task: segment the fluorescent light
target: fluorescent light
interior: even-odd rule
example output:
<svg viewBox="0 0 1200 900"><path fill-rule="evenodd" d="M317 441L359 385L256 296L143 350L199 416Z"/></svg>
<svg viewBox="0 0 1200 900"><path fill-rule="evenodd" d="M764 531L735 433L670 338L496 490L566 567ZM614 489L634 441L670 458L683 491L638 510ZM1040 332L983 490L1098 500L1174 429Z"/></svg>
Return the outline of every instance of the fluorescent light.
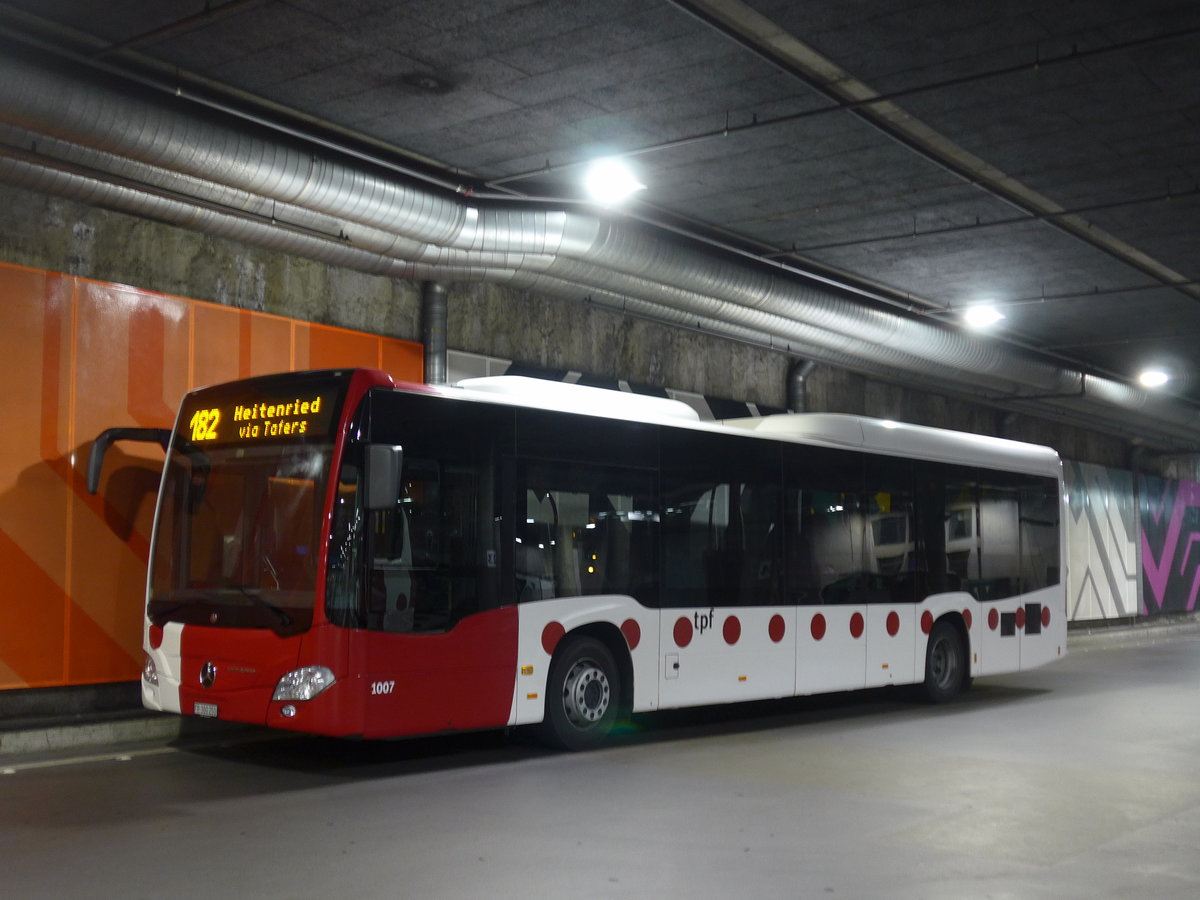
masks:
<svg viewBox="0 0 1200 900"><path fill-rule="evenodd" d="M595 201L604 205L614 205L622 202L638 191L645 189L645 185L639 182L632 172L624 162L615 158L601 158L590 164L584 176L584 187L589 197Z"/></svg>
<svg viewBox="0 0 1200 900"><path fill-rule="evenodd" d="M1164 371L1157 369L1148 369L1141 372L1138 376L1138 381L1143 387L1150 388L1156 388L1165 385L1170 379L1169 375Z"/></svg>
<svg viewBox="0 0 1200 900"><path fill-rule="evenodd" d="M990 304L976 304L967 307L963 314L963 320L966 325L975 329L987 329L1006 317Z"/></svg>

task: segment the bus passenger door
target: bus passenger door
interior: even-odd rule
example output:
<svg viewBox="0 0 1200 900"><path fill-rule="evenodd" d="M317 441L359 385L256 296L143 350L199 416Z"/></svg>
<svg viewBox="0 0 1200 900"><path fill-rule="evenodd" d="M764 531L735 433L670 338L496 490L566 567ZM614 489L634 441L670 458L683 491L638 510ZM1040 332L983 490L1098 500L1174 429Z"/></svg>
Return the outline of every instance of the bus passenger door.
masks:
<svg viewBox="0 0 1200 900"><path fill-rule="evenodd" d="M786 502L789 510L787 596L798 605L797 628L796 694L807 694L859 689L866 684L868 642L866 597L872 582L864 561L866 520L866 508L857 491L807 490L790 493ZM850 476L843 474L832 480L854 486L853 469ZM828 462L818 470L838 472Z"/></svg>
<svg viewBox="0 0 1200 900"><path fill-rule="evenodd" d="M365 706L363 736L377 737L505 726L509 718L515 684L517 616L515 606L499 606L499 531L494 512L494 469L474 446L440 457L420 456L421 443L415 438L406 445L396 503L388 508L366 510L363 621L364 631L354 639Z"/></svg>
<svg viewBox="0 0 1200 900"><path fill-rule="evenodd" d="M774 481L713 480L700 483L670 483L663 523L664 606L660 620L661 682L660 703L668 707L790 696L795 690L795 611L781 605L780 491Z"/></svg>

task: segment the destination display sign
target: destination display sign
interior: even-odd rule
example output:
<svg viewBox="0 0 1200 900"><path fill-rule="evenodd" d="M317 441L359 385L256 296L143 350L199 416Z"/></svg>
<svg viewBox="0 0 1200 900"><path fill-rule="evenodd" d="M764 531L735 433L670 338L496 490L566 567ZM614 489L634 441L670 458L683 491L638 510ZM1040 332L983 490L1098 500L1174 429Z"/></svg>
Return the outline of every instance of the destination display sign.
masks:
<svg viewBox="0 0 1200 900"><path fill-rule="evenodd" d="M279 384L279 391L255 390L248 384L221 387L191 395L185 399L178 427L180 438L195 445L254 443L275 439L323 438L329 436L334 423L341 387L337 385L314 386L310 383Z"/></svg>

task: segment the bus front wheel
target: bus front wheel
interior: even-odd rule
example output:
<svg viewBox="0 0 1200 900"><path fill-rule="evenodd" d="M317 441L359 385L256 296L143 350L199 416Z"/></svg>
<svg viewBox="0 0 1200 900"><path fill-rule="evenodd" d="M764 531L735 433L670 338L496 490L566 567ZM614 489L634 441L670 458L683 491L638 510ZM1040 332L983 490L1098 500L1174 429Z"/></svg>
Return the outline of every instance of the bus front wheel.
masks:
<svg viewBox="0 0 1200 900"><path fill-rule="evenodd" d="M928 640L923 691L925 696L930 702L939 703L949 701L962 692L968 681L967 661L962 633L950 621L942 620L934 624Z"/></svg>
<svg viewBox="0 0 1200 900"><path fill-rule="evenodd" d="M611 653L603 643L591 637L580 637L571 640L553 660L548 678L545 717L541 729L541 736L548 744L572 751L586 750L598 746L607 737L616 719L621 694L618 668Z"/></svg>

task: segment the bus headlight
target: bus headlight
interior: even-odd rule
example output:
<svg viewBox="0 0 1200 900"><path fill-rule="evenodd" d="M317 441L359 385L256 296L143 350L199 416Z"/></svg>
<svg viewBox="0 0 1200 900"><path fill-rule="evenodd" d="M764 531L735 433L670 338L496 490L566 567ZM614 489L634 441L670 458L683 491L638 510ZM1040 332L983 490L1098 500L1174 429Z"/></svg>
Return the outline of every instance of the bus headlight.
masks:
<svg viewBox="0 0 1200 900"><path fill-rule="evenodd" d="M336 682L334 674L329 668L322 666L310 666L290 671L281 677L274 691L272 701L307 701L314 698Z"/></svg>
<svg viewBox="0 0 1200 900"><path fill-rule="evenodd" d="M158 677L156 665L152 657L148 653L144 655L144 661L142 673L142 680L149 685L158 685Z"/></svg>

